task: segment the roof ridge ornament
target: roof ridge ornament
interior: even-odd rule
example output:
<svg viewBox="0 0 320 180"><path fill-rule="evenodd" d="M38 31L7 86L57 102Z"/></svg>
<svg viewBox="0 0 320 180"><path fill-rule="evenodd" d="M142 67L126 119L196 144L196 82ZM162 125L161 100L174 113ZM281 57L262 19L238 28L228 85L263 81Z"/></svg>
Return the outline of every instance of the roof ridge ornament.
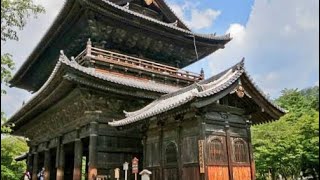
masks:
<svg viewBox="0 0 320 180"><path fill-rule="evenodd" d="M169 25L176 26L178 25L178 20L175 21L171 23L168 23Z"/></svg>
<svg viewBox="0 0 320 180"><path fill-rule="evenodd" d="M129 9L130 3L128 1L123 7L123 8L128 9Z"/></svg>

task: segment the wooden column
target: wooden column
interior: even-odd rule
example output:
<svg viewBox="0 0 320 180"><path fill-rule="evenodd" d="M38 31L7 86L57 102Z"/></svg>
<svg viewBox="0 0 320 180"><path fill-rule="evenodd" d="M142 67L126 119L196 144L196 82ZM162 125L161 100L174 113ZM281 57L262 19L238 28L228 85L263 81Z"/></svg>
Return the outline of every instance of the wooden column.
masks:
<svg viewBox="0 0 320 180"><path fill-rule="evenodd" d="M232 159L231 155L232 157L232 151L230 138L230 134L229 130L230 126L228 121L226 121L225 127L226 137L227 153L228 161L228 165L229 179L232 180L233 180L233 172Z"/></svg>
<svg viewBox="0 0 320 180"><path fill-rule="evenodd" d="M199 140L204 140L206 142L205 139L206 141L206 123L203 119L202 117L199 122L200 122L200 136ZM206 153L203 153L204 163L205 169L205 173L200 173L200 180L205 180L208 173L207 163L206 159L207 155ZM206 147L206 143L205 143L202 145L204 146L203 148L205 151ZM199 146L195 147L195 148L199 148L197 147ZM200 166L200 161L199 164Z"/></svg>
<svg viewBox="0 0 320 180"><path fill-rule="evenodd" d="M163 140L163 130L164 124L161 120L160 122L158 122L159 127L160 125L160 135L159 142L160 158L160 178L158 179L164 179L164 163L165 165L164 159L164 155Z"/></svg>
<svg viewBox="0 0 320 180"><path fill-rule="evenodd" d="M31 142L28 140L26 141L29 148L29 150L27 158L27 172L28 170L31 175L32 172L32 166L33 168L32 161L32 157L33 159L32 155L32 151Z"/></svg>
<svg viewBox="0 0 320 180"><path fill-rule="evenodd" d="M44 175L44 180L49 180L50 178L51 161L51 158L50 149L46 149L45 151L44 158L44 166L45 170Z"/></svg>
<svg viewBox="0 0 320 180"><path fill-rule="evenodd" d="M95 179L97 175L97 161L96 157L97 143L98 134L97 136L98 127L98 123L96 122L91 122L90 125L90 129L89 146L89 165L88 180L95 180Z"/></svg>
<svg viewBox="0 0 320 180"><path fill-rule="evenodd" d="M178 180L183 180L182 177L183 179L182 175L183 177L183 171L182 156L182 140L181 133L182 129L181 124L181 120L179 120L177 131L178 138L177 136L178 142L177 140L178 144L178 176L179 174Z"/></svg>
<svg viewBox="0 0 320 180"><path fill-rule="evenodd" d="M62 143L62 138L60 137L58 141L57 152L57 169L56 180L64 180L64 172L65 160L65 156L64 147Z"/></svg>
<svg viewBox="0 0 320 180"><path fill-rule="evenodd" d="M73 176L73 180L81 180L82 157L83 151L82 142L80 138L78 138L75 140L74 153L74 165Z"/></svg>
<svg viewBox="0 0 320 180"><path fill-rule="evenodd" d="M38 166L38 156L39 156L37 152L36 151L33 155L33 163L32 176L32 180L37 180Z"/></svg>
<svg viewBox="0 0 320 180"><path fill-rule="evenodd" d="M147 159L147 153L146 155L147 151L147 133L145 130L143 138L143 168L146 169L147 167L146 168L147 165L147 161L146 163Z"/></svg>
<svg viewBox="0 0 320 180"><path fill-rule="evenodd" d="M255 164L253 154L253 149L251 139L251 133L250 126L251 128L251 123L250 121L246 121L247 132L248 136L248 143L249 157L251 168L251 179L254 180L256 179L255 174Z"/></svg>

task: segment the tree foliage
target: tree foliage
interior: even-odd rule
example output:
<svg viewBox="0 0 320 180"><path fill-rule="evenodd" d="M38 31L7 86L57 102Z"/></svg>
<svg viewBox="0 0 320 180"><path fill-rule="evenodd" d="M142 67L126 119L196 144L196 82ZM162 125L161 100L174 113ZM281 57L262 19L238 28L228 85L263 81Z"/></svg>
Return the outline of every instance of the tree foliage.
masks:
<svg viewBox="0 0 320 180"><path fill-rule="evenodd" d="M23 29L27 21L27 18L33 15L35 16L40 13L44 12L44 8L42 6L34 4L33 0L1 0L1 45L5 45L5 42L12 40L18 41L18 36L17 32ZM13 137L8 135L3 136L3 133L7 134L11 132L11 127L2 125L7 121L5 114L1 109L1 133L2 137L1 142L1 179L12 180L16 180L21 178L22 174L25 170L26 166L25 162L16 162L13 158L24 153L28 150L28 148L25 142L22 138L17 137ZM1 52L1 96L5 95L6 91L2 88L8 83L11 78L11 72L14 68L14 62L11 54Z"/></svg>
<svg viewBox="0 0 320 180"><path fill-rule="evenodd" d="M270 174L273 180L280 175L286 179L296 179L300 176L300 172L304 172L304 176L311 175L314 177L319 173L319 144L319 114L318 110L319 104L319 98L318 87L312 87L300 91L296 89L286 89L282 91L282 95L275 101L281 106L290 111L278 121L271 123L253 127L252 129L254 152L258 179L266 179Z"/></svg>
<svg viewBox="0 0 320 180"><path fill-rule="evenodd" d="M14 180L21 179L21 177L25 171L26 167L26 163L24 161L20 161L18 162L14 160L14 158L28 151L28 148L26 143L24 139L20 137L8 136L7 136L2 139L1 140L1 179L10 180Z"/></svg>
<svg viewBox="0 0 320 180"><path fill-rule="evenodd" d="M32 0L2 0L1 3L1 44L4 45L6 41L11 40L19 40L17 32L23 29L27 22L27 18L33 15L35 18L37 14L44 12L44 8L40 5L35 4ZM2 85L6 85L11 78L11 72L14 68L14 62L11 55L7 53L1 53L1 97L6 93ZM2 125L6 120L5 113L1 111L1 133L6 133L10 132L10 127L3 127Z"/></svg>

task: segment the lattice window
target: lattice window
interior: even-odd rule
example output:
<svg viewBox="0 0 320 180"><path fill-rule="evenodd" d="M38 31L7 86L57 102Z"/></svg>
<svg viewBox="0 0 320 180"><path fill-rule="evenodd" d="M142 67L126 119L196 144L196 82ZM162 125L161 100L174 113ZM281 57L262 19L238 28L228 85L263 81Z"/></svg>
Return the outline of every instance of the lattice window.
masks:
<svg viewBox="0 0 320 180"><path fill-rule="evenodd" d="M238 138L233 141L233 158L234 162L243 163L249 162L248 154L248 150L247 143L242 139Z"/></svg>
<svg viewBox="0 0 320 180"><path fill-rule="evenodd" d="M214 138L210 138L208 142L208 147L209 163L215 163L213 164L222 163L226 162L226 150L225 146L224 139L223 137L212 137Z"/></svg>
<svg viewBox="0 0 320 180"><path fill-rule="evenodd" d="M168 164L172 164L177 163L177 147L175 143L173 142L171 142L167 145L166 150L166 163Z"/></svg>

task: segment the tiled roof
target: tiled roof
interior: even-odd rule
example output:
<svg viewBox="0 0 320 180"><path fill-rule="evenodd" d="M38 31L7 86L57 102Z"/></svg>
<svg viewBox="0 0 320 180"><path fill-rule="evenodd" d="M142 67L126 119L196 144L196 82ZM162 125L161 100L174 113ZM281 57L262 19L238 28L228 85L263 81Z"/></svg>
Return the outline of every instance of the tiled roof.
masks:
<svg viewBox="0 0 320 180"><path fill-rule="evenodd" d="M126 12L130 14L144 19L164 26L182 32L202 38L214 40L231 40L230 35L230 34L223 35L219 36L217 36L210 34L203 34L195 33L191 31L184 29L181 28L176 26L171 23L166 23L150 17L133 11L122 6L120 6L107 0L102 0L104 3L122 11Z"/></svg>
<svg viewBox="0 0 320 180"><path fill-rule="evenodd" d="M19 109L16 113L12 115L8 122L11 123L11 120L16 118L22 114L35 105L38 101L41 94L47 89L49 84L50 84L54 77L56 77L62 66L64 65L69 67L80 72L99 79L109 82L134 88L136 88L150 91L162 93L164 94L174 92L180 89L180 87L167 85L158 83L151 81L144 81L135 79L133 80L126 77L105 73L101 73L97 72L92 68L85 67L80 65L74 60L69 60L62 52L56 65L54 69L49 77L45 83L33 96L28 102L23 105L21 109Z"/></svg>
<svg viewBox="0 0 320 180"><path fill-rule="evenodd" d="M94 68L90 68L79 65L76 61L72 60L69 60L66 56L62 55L63 56L60 56L59 62L89 75L95 77L99 79L118 84L123 85L130 87L147 90L157 92L164 93L168 93L176 91L181 88L176 86L172 86L164 84L157 83L153 81L149 80L149 81L134 79L133 81L132 79L114 74L106 73L102 73L96 72Z"/></svg>
<svg viewBox="0 0 320 180"><path fill-rule="evenodd" d="M175 92L161 96L161 97L143 108L134 112L125 112L126 118L117 121L109 122L109 125L114 127L127 125L141 120L155 116L173 109L189 102L197 98L201 98L205 97L212 96L226 89L240 79L240 76L244 75L247 77L249 77L245 71L244 66L243 59L241 62L223 72L208 79L181 89ZM285 110L274 104L268 99L263 94L261 90L257 89L260 94L270 103L280 111L285 113ZM257 86L250 80L256 89Z"/></svg>
<svg viewBox="0 0 320 180"><path fill-rule="evenodd" d="M177 107L187 103L198 97L205 97L210 96L219 92L225 89L235 82L241 75L244 71L242 65L244 63L239 63L239 68L231 68L224 72L222 75L220 74L209 79L192 85L177 91L170 94L164 95L143 108L137 111L128 113L129 112L125 112L127 118L117 121L109 122L109 125L114 126L121 126L129 124L144 119L148 118L173 109Z"/></svg>

